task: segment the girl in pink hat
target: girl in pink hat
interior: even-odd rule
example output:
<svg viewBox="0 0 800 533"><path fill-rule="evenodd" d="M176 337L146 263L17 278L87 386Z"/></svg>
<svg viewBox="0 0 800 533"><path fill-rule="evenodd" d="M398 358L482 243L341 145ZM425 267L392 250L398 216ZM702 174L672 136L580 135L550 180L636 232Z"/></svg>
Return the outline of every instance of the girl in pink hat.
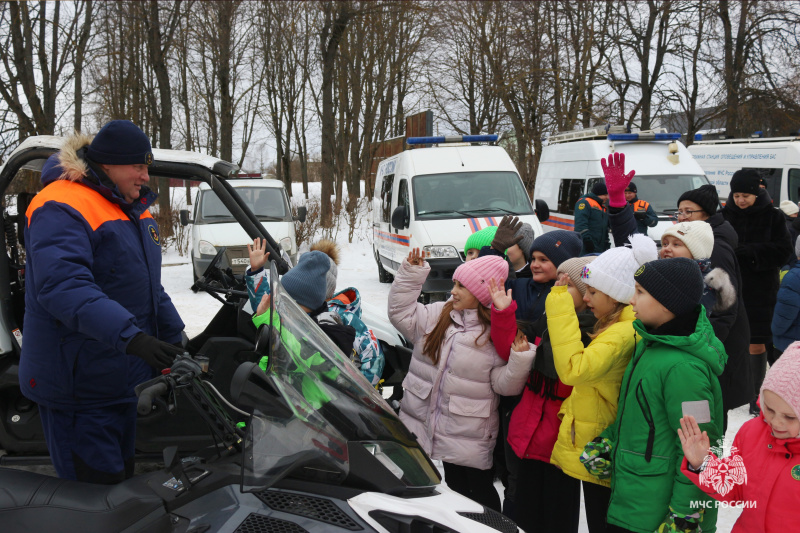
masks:
<svg viewBox="0 0 800 533"><path fill-rule="evenodd" d="M684 452L682 471L695 485L717 500L742 506L743 510L733 528L732 533L764 532L773 533L791 530L796 526L800 504L800 379L800 342L794 342L770 368L761 387L759 401L760 415L746 422L737 433L729 456L721 460L710 448L711 443L705 431L701 431L693 416L683 416L678 432Z"/></svg>
<svg viewBox="0 0 800 533"><path fill-rule="evenodd" d="M490 338L490 279L501 280L509 273L507 263L499 256L486 256L461 264L453 274L454 284L449 301L424 305L416 302L430 268L418 249L413 249L398 270L390 291L388 313L391 323L415 345L408 373L402 385L405 392L401 405L400 418L416 436L423 449L434 459L442 460L446 483L452 489L496 511L500 511L499 496L493 485L492 455L499 428L498 395L515 395L521 392L530 371L536 351L522 335L514 342L508 362L499 357Z"/></svg>

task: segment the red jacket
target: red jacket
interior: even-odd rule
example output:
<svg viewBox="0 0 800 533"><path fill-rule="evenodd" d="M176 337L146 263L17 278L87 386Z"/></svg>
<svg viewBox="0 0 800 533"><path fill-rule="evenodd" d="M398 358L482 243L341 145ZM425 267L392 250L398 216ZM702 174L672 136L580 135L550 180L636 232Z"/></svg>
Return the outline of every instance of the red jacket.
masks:
<svg viewBox="0 0 800 533"><path fill-rule="evenodd" d="M701 485L698 473L689 472L686 459L683 460L682 471L693 483L715 499L728 502L744 502L745 506L731 533L751 533L755 532L774 533L794 530L800 507L800 438L782 440L774 437L769 426L762 415L745 423L736 434L734 444L742 458L743 464L747 472L746 483L735 485L724 497L717 493L713 487Z"/></svg>
<svg viewBox="0 0 800 533"><path fill-rule="evenodd" d="M507 440L517 456L523 459L534 459L549 463L558 434L561 422L558 416L563 400L555 400L535 393L526 385L520 401L513 411L509 425ZM491 328L490 333L492 341L499 356L504 359L508 359L511 347L517 331L517 326L515 318L516 302L512 302L508 308L499 312L492 306ZM565 385L559 379L556 394L565 399L570 393L573 387Z"/></svg>

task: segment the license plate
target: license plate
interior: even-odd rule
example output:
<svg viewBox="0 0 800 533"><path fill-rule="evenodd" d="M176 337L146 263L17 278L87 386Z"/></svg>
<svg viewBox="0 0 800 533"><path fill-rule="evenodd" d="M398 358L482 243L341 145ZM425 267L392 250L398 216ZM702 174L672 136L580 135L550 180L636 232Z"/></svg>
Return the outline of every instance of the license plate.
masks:
<svg viewBox="0 0 800 533"><path fill-rule="evenodd" d="M232 258L231 260L231 264L234 265L245 265L249 264L249 258Z"/></svg>

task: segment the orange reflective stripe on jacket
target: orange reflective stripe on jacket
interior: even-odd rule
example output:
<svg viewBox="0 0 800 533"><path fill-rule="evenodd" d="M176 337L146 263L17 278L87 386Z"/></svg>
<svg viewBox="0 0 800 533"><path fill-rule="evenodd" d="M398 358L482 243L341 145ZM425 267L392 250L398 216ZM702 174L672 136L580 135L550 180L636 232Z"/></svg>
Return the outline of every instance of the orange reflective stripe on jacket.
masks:
<svg viewBox="0 0 800 533"><path fill-rule="evenodd" d="M604 206L593 199L589 197L584 197L584 200L589 203L592 208L604 211L606 210Z"/></svg>
<svg viewBox="0 0 800 533"><path fill-rule="evenodd" d="M636 211L646 211L649 207L649 203L643 200L637 200L633 205L633 210Z"/></svg>
<svg viewBox="0 0 800 533"><path fill-rule="evenodd" d="M32 214L40 207L49 201L56 201L74 208L86 221L94 231L105 222L120 220L130 220L118 204L109 201L96 191L80 183L67 180L58 180L51 183L35 196L29 205L26 214L29 227L31 222ZM147 209L139 218L153 218Z"/></svg>

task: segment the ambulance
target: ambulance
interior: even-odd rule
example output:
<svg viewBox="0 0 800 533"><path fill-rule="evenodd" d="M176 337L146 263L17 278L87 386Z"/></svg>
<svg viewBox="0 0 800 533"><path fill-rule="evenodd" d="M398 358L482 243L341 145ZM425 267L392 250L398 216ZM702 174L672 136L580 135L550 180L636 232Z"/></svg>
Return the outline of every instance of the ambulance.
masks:
<svg viewBox="0 0 800 533"><path fill-rule="evenodd" d="M702 135L698 135L694 144L689 147L689 151L703 169L710 182L716 186L722 203L726 201L730 191L730 180L734 172L744 168L757 170L766 181L766 187L775 204L779 205L782 200L800 201L800 137L750 138L715 140L702 140Z"/></svg>
<svg viewBox="0 0 800 533"><path fill-rule="evenodd" d="M535 183L534 198L547 204L552 209L549 219L543 223L547 232L556 229L574 230L574 209L577 202L597 182L604 181L601 159L616 151L625 154L625 171L635 170L633 181L638 191L638 198L650 203L659 218L657 226L648 228L648 235L658 243L664 230L675 222L674 214L677 210L677 201L683 192L697 188L708 183L703 170L680 140L681 133L669 133L664 129L634 132L630 134L624 126L607 126L551 135L543 148Z"/></svg>
<svg viewBox="0 0 800 533"><path fill-rule="evenodd" d="M406 142L410 146L431 145L435 146L405 150L380 162L377 170L372 212L373 232L373 251L381 283L391 282L396 271L411 249L418 247L429 254L428 261L431 271L422 289L423 294L444 293L451 291L453 271L465 261L464 245L471 234L486 227L498 225L504 215L514 215L531 225L536 236L543 234L540 220L547 220L548 210L544 203L538 204L536 211L513 162L503 147L497 145L498 135L472 135L437 137L409 137Z"/></svg>

